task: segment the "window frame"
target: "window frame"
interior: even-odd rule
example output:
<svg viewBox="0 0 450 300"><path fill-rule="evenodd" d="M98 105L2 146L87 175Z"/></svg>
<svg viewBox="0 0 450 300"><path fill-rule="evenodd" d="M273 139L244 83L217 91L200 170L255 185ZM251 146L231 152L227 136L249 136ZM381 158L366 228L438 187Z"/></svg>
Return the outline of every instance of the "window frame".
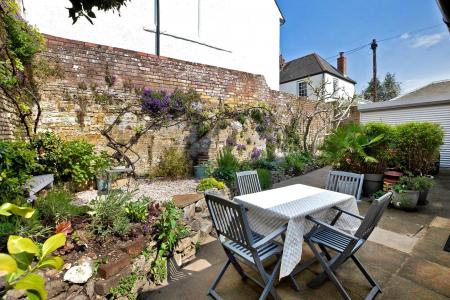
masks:
<svg viewBox="0 0 450 300"><path fill-rule="evenodd" d="M297 96L300 97L308 97L308 85L306 81L302 80L298 81L297 82ZM301 86L302 84L302 88ZM302 91L302 95L301 93Z"/></svg>

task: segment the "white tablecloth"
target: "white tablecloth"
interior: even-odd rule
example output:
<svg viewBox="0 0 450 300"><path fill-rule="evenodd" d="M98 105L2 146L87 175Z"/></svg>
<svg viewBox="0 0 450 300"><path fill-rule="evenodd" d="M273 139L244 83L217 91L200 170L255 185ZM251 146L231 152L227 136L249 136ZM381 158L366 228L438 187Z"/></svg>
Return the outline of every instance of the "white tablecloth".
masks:
<svg viewBox="0 0 450 300"><path fill-rule="evenodd" d="M284 224L288 224L284 246L280 274L280 278L289 275L301 260L303 239L304 234L308 233L314 224L304 218L306 215L310 215L323 221L330 222L336 214L336 210L330 209L331 207L336 206L353 213L359 214L356 200L353 196L304 185L298 184L280 188L274 189L252 194L234 197L234 201L241 203L249 209L248 214L250 225L253 230L263 235L269 234ZM336 225L341 229L354 233L360 224L359 220L350 216L343 214Z"/></svg>

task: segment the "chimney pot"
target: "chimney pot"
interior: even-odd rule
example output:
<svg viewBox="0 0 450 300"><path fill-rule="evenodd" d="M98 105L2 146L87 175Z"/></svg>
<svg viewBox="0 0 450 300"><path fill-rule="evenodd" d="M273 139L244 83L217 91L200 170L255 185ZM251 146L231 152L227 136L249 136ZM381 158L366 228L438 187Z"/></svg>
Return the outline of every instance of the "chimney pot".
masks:
<svg viewBox="0 0 450 300"><path fill-rule="evenodd" d="M337 70L345 76L347 76L347 59L344 54L344 52L340 52L339 55L340 55L337 60Z"/></svg>

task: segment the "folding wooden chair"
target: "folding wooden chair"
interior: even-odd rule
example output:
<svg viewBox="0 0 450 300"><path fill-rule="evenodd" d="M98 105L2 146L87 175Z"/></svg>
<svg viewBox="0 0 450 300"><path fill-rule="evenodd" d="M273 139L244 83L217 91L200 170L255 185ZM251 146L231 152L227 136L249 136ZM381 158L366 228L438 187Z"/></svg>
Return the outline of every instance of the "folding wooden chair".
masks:
<svg viewBox="0 0 450 300"><path fill-rule="evenodd" d="M256 170L250 170L252 171L247 171L237 172L236 175L237 183L240 196L241 195L242 195L259 192L262 190L261 187L258 175Z"/></svg>
<svg viewBox="0 0 450 300"><path fill-rule="evenodd" d="M282 246L273 240L283 234L287 230L287 225L281 226L273 232L265 237L256 233L251 231L244 206L230 201L215 195L206 193L205 196L209 211L211 215L213 224L219 236L219 239L228 258L227 261L213 282L207 294L216 299L222 299L215 289L230 264L233 265L242 278L251 280L263 289L259 299L266 299L269 293L276 299L281 299L273 286L278 278L281 264ZM259 273L262 279L262 283L244 272L239 261L249 265ZM275 267L270 275L264 267L263 263L272 257L276 257ZM300 290L292 276L290 277L295 289Z"/></svg>
<svg viewBox="0 0 450 300"><path fill-rule="evenodd" d="M328 224L308 216L306 217L317 225L305 236L305 240L324 269L324 272L320 274L307 285L312 288L318 287L321 284L328 278L333 282L344 299L351 299L349 295L336 276L335 270L350 258L351 258L356 265L370 283L372 288L365 299L374 299L378 293L382 293L379 285L364 267L355 254L366 241L374 229L377 225L390 201L393 192L390 192L373 201L365 217L360 216L343 210L336 207L333 208L338 210L338 214L331 224ZM346 214L352 217L362 220L361 224L356 233L352 235L333 226L333 225L342 214ZM337 254L332 257L327 249L333 249ZM318 245L319 249L315 246Z"/></svg>
<svg viewBox="0 0 450 300"><path fill-rule="evenodd" d="M347 172L337 171L330 171L327 177L325 189L346 194L353 195L358 202L360 200L364 176L363 174L359 174Z"/></svg>

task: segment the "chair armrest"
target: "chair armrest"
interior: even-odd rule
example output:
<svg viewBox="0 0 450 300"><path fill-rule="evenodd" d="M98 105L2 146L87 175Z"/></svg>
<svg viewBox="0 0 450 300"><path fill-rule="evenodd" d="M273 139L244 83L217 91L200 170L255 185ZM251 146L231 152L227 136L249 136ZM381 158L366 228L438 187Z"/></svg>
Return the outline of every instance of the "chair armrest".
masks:
<svg viewBox="0 0 450 300"><path fill-rule="evenodd" d="M274 231L259 241L253 244L252 247L256 249L265 244L272 241L278 236L284 233L287 229L287 224L285 224Z"/></svg>
<svg viewBox="0 0 450 300"><path fill-rule="evenodd" d="M308 215L307 214L306 219L307 219L320 226L322 226L328 228L328 229L354 240L358 240L356 237L350 234L335 227L331 225L314 218Z"/></svg>
<svg viewBox="0 0 450 300"><path fill-rule="evenodd" d="M343 213L351 216L358 219L363 220L364 220L364 217L363 217L359 215L355 214L352 213L342 209L338 207L335 206L333 207L332 208L339 211Z"/></svg>

